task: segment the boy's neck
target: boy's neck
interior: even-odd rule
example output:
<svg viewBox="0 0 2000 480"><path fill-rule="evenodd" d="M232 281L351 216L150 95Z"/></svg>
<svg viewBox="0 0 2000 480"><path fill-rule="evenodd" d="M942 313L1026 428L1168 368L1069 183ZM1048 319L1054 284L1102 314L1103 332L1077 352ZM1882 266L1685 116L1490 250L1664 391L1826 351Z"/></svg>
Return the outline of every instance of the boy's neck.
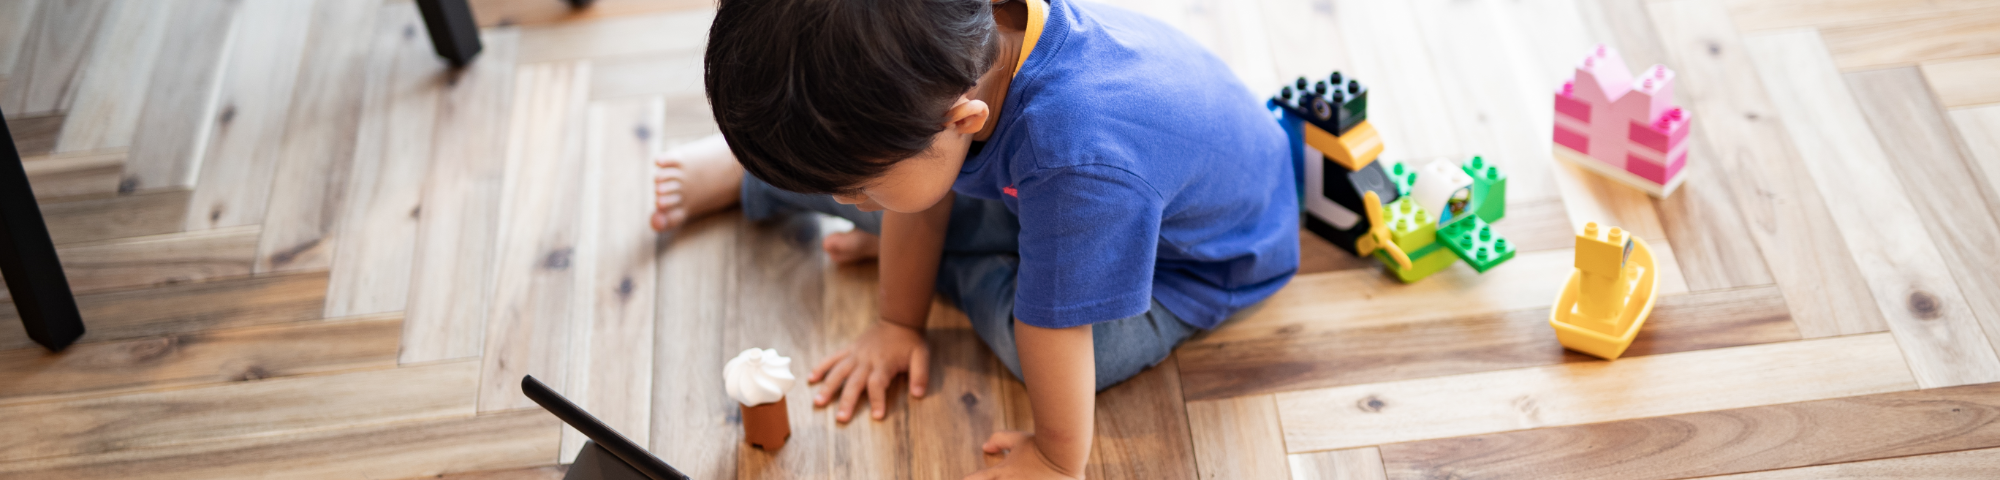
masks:
<svg viewBox="0 0 2000 480"><path fill-rule="evenodd" d="M991 112L981 130L974 136L974 140L983 141L989 139L1000 120L1000 114L1003 110L1005 98L1020 59L1028 18L1026 1L1043 1L1037 0L1014 1L996 8L994 14L1000 38L997 58L993 66L975 85L975 98L987 103Z"/></svg>

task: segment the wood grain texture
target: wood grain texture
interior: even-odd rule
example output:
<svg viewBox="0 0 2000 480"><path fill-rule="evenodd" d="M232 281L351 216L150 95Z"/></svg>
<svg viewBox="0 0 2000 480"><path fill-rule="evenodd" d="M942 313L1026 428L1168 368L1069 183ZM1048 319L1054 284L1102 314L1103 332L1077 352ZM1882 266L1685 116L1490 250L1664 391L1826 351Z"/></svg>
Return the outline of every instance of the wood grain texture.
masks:
<svg viewBox="0 0 2000 480"><path fill-rule="evenodd" d="M256 269L259 273L300 271L331 268L335 228L342 212L362 116L371 49L383 31L376 28L375 15L384 7L366 2L317 0L284 127L284 133L262 221L264 233L260 241ZM495 48L490 45L483 59L493 62ZM376 35L358 35L354 32L372 32Z"/></svg>
<svg viewBox="0 0 2000 480"><path fill-rule="evenodd" d="M514 81L513 110L505 155L507 166L499 213L499 238L493 262L491 303L488 308L483 362L486 367L480 391L481 411L536 407L519 390L519 378L530 373L560 391L567 389L568 356L566 350L570 340L576 281L577 215L584 195L581 170L586 89L591 71L587 62L566 62L522 66Z"/></svg>
<svg viewBox="0 0 2000 480"><path fill-rule="evenodd" d="M0 407L0 421L36 433L0 439L0 462L50 457L83 455L239 438L447 417L472 415L474 407L470 392L477 383L478 363L466 361L403 368L273 379L200 388L158 391L69 401Z"/></svg>
<svg viewBox="0 0 2000 480"><path fill-rule="evenodd" d="M514 64L510 61L518 36L509 30L487 32L480 61L460 72L439 107L434 155L421 201L427 214L419 216L401 361L407 363L478 356L482 350L491 300L493 263L500 230L501 191L507 170L506 145L513 98Z"/></svg>
<svg viewBox="0 0 2000 480"><path fill-rule="evenodd" d="M1972 169L1982 176L1978 181L1984 181L1987 191L2000 192L2000 105L1952 110L1949 114L1959 138L1963 145Z"/></svg>
<svg viewBox="0 0 2000 480"><path fill-rule="evenodd" d="M581 59L614 57L702 50L705 36L686 34L697 31L706 31L715 16L712 7L691 10L616 17L586 22L558 24L522 28L522 38L518 61L525 64Z"/></svg>
<svg viewBox="0 0 2000 480"><path fill-rule="evenodd" d="M713 2L698 0L597 0L590 3L588 8L574 9L564 2L543 2L508 0L470 0L477 24L483 27L506 26L528 26L550 24L578 23L601 19L701 8L713 8Z"/></svg>
<svg viewBox="0 0 2000 480"><path fill-rule="evenodd" d="M1184 404L1174 356L1164 360L1129 379L1096 395L1095 431L1085 477L1095 479L1197 479L1196 454L1188 421L1188 412Z"/></svg>
<svg viewBox="0 0 2000 480"><path fill-rule="evenodd" d="M413 477L403 480L559 480L565 477L570 465L551 465L545 466L458 473L448 473L440 475Z"/></svg>
<svg viewBox="0 0 2000 480"><path fill-rule="evenodd" d="M90 53L99 28L111 8L112 0L72 0L43 2L30 23L4 91L0 91L0 109L12 116L27 116L60 113L66 110L74 98L86 59Z"/></svg>
<svg viewBox="0 0 2000 480"><path fill-rule="evenodd" d="M908 423L922 428L910 428L906 441L910 450L910 467L913 478L962 478L988 466L989 457L996 462L1001 457L985 455L979 447L995 432L1007 429L1000 380L1013 377L980 339L964 313L941 299L933 303L927 325L926 340L931 350L930 380L925 396L908 400Z"/></svg>
<svg viewBox="0 0 2000 480"><path fill-rule="evenodd" d="M117 289L158 286L237 276L248 276L259 227L249 226L209 231L141 237L94 243L66 245L57 252L72 292L78 294ZM0 301L10 297L4 292L0 292Z"/></svg>
<svg viewBox="0 0 2000 480"><path fill-rule="evenodd" d="M131 154L121 192L192 187L199 171L199 163L205 152L209 127L217 112L215 98L222 62L227 56L229 36L240 2L228 0L173 0L160 48L164 56L156 61L147 83L145 98L131 144Z"/></svg>
<svg viewBox="0 0 2000 480"><path fill-rule="evenodd" d="M1294 453L1587 423L1908 390L1918 388L1890 334L1871 334L1630 358L1609 362L1590 362L1282 393L1276 399L1289 450Z"/></svg>
<svg viewBox="0 0 2000 480"><path fill-rule="evenodd" d="M159 192L100 199L41 204L41 209L52 240L57 244L78 243L179 232L190 192L185 190L171 190Z"/></svg>
<svg viewBox="0 0 2000 480"><path fill-rule="evenodd" d="M259 224L263 221L282 147L283 134L312 17L314 0L264 0L243 3L231 33L233 46L225 59L218 86L218 114L214 117L188 213L184 228L192 230Z"/></svg>
<svg viewBox="0 0 2000 480"><path fill-rule="evenodd" d="M703 50L696 48L686 50L611 58L595 61L590 95L593 100L654 96L664 96L676 98L697 97L705 95L703 80ZM707 102L700 102L705 107Z"/></svg>
<svg viewBox="0 0 2000 480"><path fill-rule="evenodd" d="M1274 401L1269 394L1217 400L1186 402L1187 415L1199 478L1206 479L1285 479L1293 476L1284 453L1283 438Z"/></svg>
<svg viewBox="0 0 2000 480"><path fill-rule="evenodd" d="M1951 10L1820 29L1829 50L1840 69L1849 71L1892 66L1898 66L1927 61L2000 54L2000 36L1996 36L1996 25L2000 25L2000 6L1989 4L1980 7Z"/></svg>
<svg viewBox="0 0 2000 480"><path fill-rule="evenodd" d="M237 382L303 374L393 366L400 318L391 317L332 322L302 322L73 345L61 355L50 355L38 349L0 350L0 385L7 386L0 395L0 405L55 400L82 394L115 393L133 390Z"/></svg>
<svg viewBox="0 0 2000 480"><path fill-rule="evenodd" d="M578 264L577 301L570 347L570 375L565 394L605 423L640 445L650 444L652 361L653 356L655 320L654 296L656 275L654 256L658 236L645 221L653 211L652 159L661 142L656 135L664 105L656 98L592 104L586 119L584 199ZM588 438L565 426L562 458L571 461Z"/></svg>
<svg viewBox="0 0 2000 480"><path fill-rule="evenodd" d="M419 221L424 180L432 158L437 107L449 80L449 67L435 55L414 4L392 4L378 12L372 57L366 76L360 122L335 235L327 308L327 316L346 316L406 310Z"/></svg>
<svg viewBox="0 0 2000 480"><path fill-rule="evenodd" d="M1885 20L1937 14L1950 11L1989 5L1981 0L1727 0L1729 12L1739 30L1750 31L1802 27L1819 27L1878 22Z"/></svg>
<svg viewBox="0 0 2000 480"><path fill-rule="evenodd" d="M1424 159L1467 155L1447 103L1431 53L1424 44L1416 14L1407 3L1337 0L1332 5L1350 66L1343 72L1365 82L1369 87L1370 105L1396 105L1396 108L1371 108L1367 120L1377 127L1386 146L1396 149L1395 159ZM1316 78L1329 72L1307 72L1301 74ZM1324 30L1317 35L1329 36Z"/></svg>
<svg viewBox="0 0 2000 480"><path fill-rule="evenodd" d="M728 211L693 221L673 233L670 241L663 241L655 259L657 284L655 344L661 346L654 353L652 409L650 449L693 478L737 478L736 451L743 438L738 405L725 394L721 374L724 364L735 352L726 351L724 327L734 305L733 293L737 288L737 252L740 215ZM801 363L811 362L795 353L780 352ZM809 402L810 397L800 396L800 402Z"/></svg>
<svg viewBox="0 0 2000 480"><path fill-rule="evenodd" d="M109 151L77 154L63 154L23 159L23 165L37 201L47 203L67 201L110 198L117 195L118 184L124 167L126 154L122 149Z"/></svg>
<svg viewBox="0 0 2000 480"><path fill-rule="evenodd" d="M58 152L82 152L128 147L132 142L152 73L159 58L173 2L124 0L114 3L95 39L94 48L83 68L75 99L69 107L64 129L58 147Z"/></svg>
<svg viewBox="0 0 2000 480"><path fill-rule="evenodd" d="M242 438L179 446L4 464L0 464L0 474L52 479L128 478L133 479L227 479L282 478L309 479L437 477L460 472L499 470L551 464L556 454L559 419L538 410L439 420L309 432L279 436Z"/></svg>
<svg viewBox="0 0 2000 480"><path fill-rule="evenodd" d="M1713 477L1708 478L1719 480L1785 480L1789 479L1836 480L1850 480L1880 478L1894 478L1916 480L1976 479L1991 475L1994 464L2000 464L2000 449L1983 449L1869 461L1826 465Z"/></svg>
<svg viewBox="0 0 2000 480"><path fill-rule="evenodd" d="M1548 307L1521 310L1426 320L1366 325L1306 333L1281 332L1270 337L1194 344L1179 349L1181 377L1190 400L1403 380L1598 360L1562 349L1548 323ZM1776 287L1769 286L1660 297L1642 332L1622 358L1798 340L1799 335L1786 310L1785 300Z"/></svg>
<svg viewBox="0 0 2000 480"><path fill-rule="evenodd" d="M320 319L327 277L323 271L302 274L258 277L175 284L152 288L80 295L77 299L82 317L88 328L81 341L98 342L164 335L189 335L209 330ZM11 303L0 303L0 326L0 347L0 351L34 347L20 327L17 314Z"/></svg>
<svg viewBox="0 0 2000 480"><path fill-rule="evenodd" d="M1943 269L1951 274L1989 342L1988 350L1978 350L1975 339L1961 338L1950 347L1939 345L1937 355L1968 364L1954 367L1968 370L1976 359L1992 356L1991 344L2000 344L2000 274L1990 266L2000 264L2000 254L1993 247L2000 244L2000 220L1994 216L2000 209L2000 191L1980 180L1982 169L1962 146L1948 118L1928 93L1920 73L1911 67L1852 73L1845 78L1859 104L1861 117L1867 119L1884 149L1895 154L1893 172L1906 192L1921 192L1908 198L1943 258ZM1922 327L1933 337L1952 335L1970 337L1981 328L1970 324L1937 321L1962 319L1951 317L1953 296L1945 292L1904 291L1900 306L1923 320ZM1983 378L2000 381L2000 366ZM1906 255L1911 247L1900 246ZM1897 260L1910 261L1904 254Z"/></svg>
<svg viewBox="0 0 2000 480"><path fill-rule="evenodd" d="M13 69L21 55L27 35L42 0L0 0L0 81L4 79ZM4 86L0 84L0 90L4 90Z"/></svg>
<svg viewBox="0 0 2000 480"><path fill-rule="evenodd" d="M1938 197L1960 186L1971 188L1924 210L1932 215L1947 215L1939 222L1983 226L1985 247L2000 242L2000 232L1989 215L1965 215L1966 211L1985 212L1977 183L1970 180L1941 115L1932 113L1927 124L1944 136L1943 145L1949 155L1893 160L1869 129L1867 118L1887 114L1878 109L1865 116L1854 99L1871 95L1890 95L1888 88L1852 96L1814 32L1804 30L1750 36L1743 40L1772 95L1771 99L1803 158L1806 171L1820 188L1838 194L1825 196L1827 207L1876 300L1877 307L1895 334L1920 385L1934 387L2000 381L2000 361L1982 331L1974 306L1983 303L1989 317L2000 317L2000 300L1976 300L1962 290L1915 205L1925 203L1913 197ZM1909 186L1888 179L1926 169L1931 162L1948 162L1953 178L1916 177ZM1920 94L1924 89L1914 69L1904 69ZM2000 293L2000 274L1994 274L1991 293ZM1885 127L1907 125L1910 120L1880 122ZM1893 84L1899 91L1913 88L1909 81ZM1999 263L2000 255L1973 257ZM1919 154L1899 147L1900 156ZM1933 184L1926 180L1945 180L1947 184ZM1909 95L1894 97L1908 103ZM1912 197L1905 191L1924 192ZM1983 229L1960 228L1972 233Z"/></svg>
<svg viewBox="0 0 2000 480"><path fill-rule="evenodd" d="M1428 1L1408 3L1423 21L1418 24L1424 47L1433 55L1436 72L1444 78L1480 77L1482 82L1440 82L1440 92L1453 129L1458 131L1462 149L1451 160L1460 163L1477 153L1503 170L1507 177L1509 206L1555 199L1564 189L1559 190L1546 129L1553 123L1552 110L1546 105L1549 87L1531 62L1524 41L1495 41L1500 37L1518 34L1513 26L1494 21L1512 7L1490 2L1460 2ZM1557 205L1568 204L1570 213L1580 212L1588 202L1590 210L1617 209L1615 197L1588 198L1564 197ZM1352 48L1382 48L1376 43L1351 43ZM1514 220L1521 210L1510 208L1508 220ZM1409 167L1420 167L1416 158L1403 161ZM1599 221L1619 224L1620 220L1597 216Z"/></svg>
<svg viewBox="0 0 2000 480"><path fill-rule="evenodd" d="M1391 478L1434 478L1451 474L1466 478L1520 478L1553 479L1610 478L1641 480L1680 478L1890 458L2000 446L1999 386L1989 384L1881 394L1695 413L1614 422L1385 445L1381 451ZM1899 472L1888 477L1916 478Z"/></svg>
<svg viewBox="0 0 2000 480"><path fill-rule="evenodd" d="M2000 102L2000 86L1995 86L1991 79L2000 77L2000 55L1960 60L1932 62L1925 62L1920 67L1926 80L1942 106L1946 108L1958 108Z"/></svg>
<svg viewBox="0 0 2000 480"><path fill-rule="evenodd" d="M17 152L24 157L29 157L45 155L53 152L57 144L66 117L59 114L14 117L10 115L6 120L11 138L14 142Z"/></svg>
<svg viewBox="0 0 2000 480"><path fill-rule="evenodd" d="M1334 70L1353 68L1344 36L1325 34L1340 29L1340 16L1333 2L1308 0L1258 0L1254 2L1261 11L1264 38L1268 40L1276 78L1281 82L1302 76L1313 77L1327 74ZM1269 85L1247 85L1254 91L1262 93Z"/></svg>
<svg viewBox="0 0 2000 480"><path fill-rule="evenodd" d="M1676 72L1683 105L1701 118L1693 127L1716 155L1709 162L1732 194L1752 242L1762 254L1772 277L1784 292L1802 334L1808 338L1882 331L1888 329L1822 198L1825 193L1805 175L1804 159L1794 147L1738 35L1730 28L1726 10L1714 0L1676 0L1647 4Z"/></svg>
<svg viewBox="0 0 2000 480"><path fill-rule="evenodd" d="M1350 449L1294 454L1288 456L1294 480L1387 480L1380 452L1375 446Z"/></svg>

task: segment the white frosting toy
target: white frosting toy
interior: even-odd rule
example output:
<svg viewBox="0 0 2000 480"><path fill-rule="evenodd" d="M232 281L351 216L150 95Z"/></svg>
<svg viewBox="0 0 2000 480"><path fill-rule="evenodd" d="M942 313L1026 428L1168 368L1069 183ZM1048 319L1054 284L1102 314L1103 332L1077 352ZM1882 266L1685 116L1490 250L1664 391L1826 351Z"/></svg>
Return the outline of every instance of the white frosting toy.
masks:
<svg viewBox="0 0 2000 480"><path fill-rule="evenodd" d="M793 385L795 378L789 368L792 359L781 356L773 349L749 348L727 362L724 368L725 391L732 399L745 406L755 406L782 400L786 391Z"/></svg>

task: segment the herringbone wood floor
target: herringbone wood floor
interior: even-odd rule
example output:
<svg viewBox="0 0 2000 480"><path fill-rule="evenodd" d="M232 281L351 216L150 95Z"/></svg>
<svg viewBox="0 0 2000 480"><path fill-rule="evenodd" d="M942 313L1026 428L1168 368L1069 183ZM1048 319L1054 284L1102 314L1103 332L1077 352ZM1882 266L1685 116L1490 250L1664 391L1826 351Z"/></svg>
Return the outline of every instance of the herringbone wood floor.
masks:
<svg viewBox="0 0 2000 480"><path fill-rule="evenodd" d="M0 97L90 328L82 342L58 355L33 347L0 305L0 472L2 478L557 478L580 441L516 391L521 374L537 375L696 478L957 478L990 462L976 447L994 429L1029 427L1025 396L952 309L935 309L933 396L895 399L890 419L840 426L793 391L794 439L776 454L744 448L717 371L729 355L747 346L774 347L810 364L873 321L873 267L834 267L814 248L823 223L809 216L756 225L724 213L662 238L647 230L649 153L711 133L698 67L711 4L704 0L598 0L591 10L569 14L557 0L477 0L487 50L470 69L450 71L433 54L408 0L0 0ZM1305 238L1304 274L1255 312L1189 342L1171 360L1100 396L1091 478L1807 478L1860 477L1991 478L2000 457L2000 157L2000 5L1976 0L1117 0L1180 27L1220 55L1254 88L1340 68L1373 85L1372 114L1395 161L1485 154L1511 175L1509 217L1496 226L1522 249L1519 258L1482 276L1462 266L1407 287L1322 242ZM1550 159L1550 93L1584 49L1600 41L1619 48L1635 69L1664 62L1679 72L1680 102L1697 115L1688 183L1660 201ZM1569 230L1589 220L1623 226L1648 240L1667 260L1661 302L1627 358L1609 363L1563 352L1543 320L1571 261Z"/></svg>

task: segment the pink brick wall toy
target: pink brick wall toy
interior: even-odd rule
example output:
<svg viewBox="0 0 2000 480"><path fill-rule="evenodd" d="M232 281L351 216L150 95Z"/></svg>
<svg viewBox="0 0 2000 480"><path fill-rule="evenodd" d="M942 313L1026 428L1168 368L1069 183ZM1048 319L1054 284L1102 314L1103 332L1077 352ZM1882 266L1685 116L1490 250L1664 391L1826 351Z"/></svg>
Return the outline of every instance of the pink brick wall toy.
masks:
<svg viewBox="0 0 2000 480"><path fill-rule="evenodd" d="M1559 156L1660 197L1668 196L1684 178L1681 173L1686 160L1686 139L1692 117L1689 112L1673 104L1674 71L1657 64L1633 77L1617 50L1601 44L1589 51L1577 66L1572 77L1563 83L1554 94L1554 144Z"/></svg>

